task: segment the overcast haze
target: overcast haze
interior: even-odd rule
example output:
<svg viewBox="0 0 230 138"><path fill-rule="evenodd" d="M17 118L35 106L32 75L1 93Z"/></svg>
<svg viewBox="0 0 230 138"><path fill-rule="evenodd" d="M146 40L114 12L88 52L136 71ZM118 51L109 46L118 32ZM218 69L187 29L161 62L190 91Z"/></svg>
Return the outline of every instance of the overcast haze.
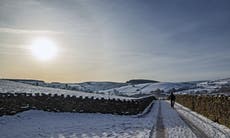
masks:
<svg viewBox="0 0 230 138"><path fill-rule="evenodd" d="M51 81L75 82L92 80L97 81L124 81L135 78L153 79L163 81L182 81L195 80L216 79L230 77L230 2L226 0L155 0L62 0L0 0L0 78L30 78ZM58 48L58 53L56 57L51 60L45 61L38 61L31 53L30 46L33 40L38 37L45 37L55 42Z"/></svg>

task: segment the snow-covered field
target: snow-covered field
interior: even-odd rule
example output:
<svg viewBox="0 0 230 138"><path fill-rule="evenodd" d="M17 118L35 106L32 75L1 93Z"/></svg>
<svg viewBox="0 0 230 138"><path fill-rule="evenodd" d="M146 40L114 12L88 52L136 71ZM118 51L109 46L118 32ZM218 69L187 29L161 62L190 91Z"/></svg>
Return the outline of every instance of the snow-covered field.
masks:
<svg viewBox="0 0 230 138"><path fill-rule="evenodd" d="M0 80L0 93L38 93L53 94L51 95L56 94L60 95L62 94L66 96L68 95L73 96L80 97L78 96L87 97L101 98L110 99L108 98L113 99L113 98L116 99L134 99L132 98L118 96L112 95L114 96L100 94L88 93L79 91L75 91L60 89L44 87L36 86L31 85L17 82L10 81L4 80Z"/></svg>
<svg viewBox="0 0 230 138"><path fill-rule="evenodd" d="M26 79L3 79L5 80L17 82L33 85L38 86L46 87L57 88L71 90L81 91L88 92L96 92L100 90L113 89L111 88L121 87L129 84L125 83L119 82L99 81L101 82L91 81L79 83L71 83L55 82L51 82L51 83L40 80Z"/></svg>
<svg viewBox="0 0 230 138"><path fill-rule="evenodd" d="M104 114L99 114L77 113L54 113L34 110L30 110L13 116L6 116L0 117L0 137L5 138L67 138L75 138L79 137L90 138L103 138L109 137L118 138L148 138L153 124L155 120L153 118L156 112L152 109L150 113L143 117L131 116L110 115Z"/></svg>

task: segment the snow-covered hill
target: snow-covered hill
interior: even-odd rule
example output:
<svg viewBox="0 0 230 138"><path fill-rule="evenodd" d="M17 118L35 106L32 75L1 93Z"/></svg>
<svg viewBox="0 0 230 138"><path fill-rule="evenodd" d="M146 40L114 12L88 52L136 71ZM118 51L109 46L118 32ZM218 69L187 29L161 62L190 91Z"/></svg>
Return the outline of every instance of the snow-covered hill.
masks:
<svg viewBox="0 0 230 138"><path fill-rule="evenodd" d="M224 79L209 81L205 81L185 82L179 82L175 83L169 82L149 83L133 85L129 85L117 88L99 91L102 93L113 95L125 95L130 96L141 95L152 94L159 95L159 93L168 95L170 91L173 91L178 94L221 94L230 95L230 79L228 78L229 79Z"/></svg>
<svg viewBox="0 0 230 138"><path fill-rule="evenodd" d="M101 91L100 92L112 94L118 95L121 94L130 96L134 95L149 94L154 94L155 92L162 91L165 93L167 93L171 90L176 89L174 90L179 90L190 89L195 87L195 84L191 83L176 83L166 82L162 82L160 83L149 83L134 85L122 86L124 87L117 88Z"/></svg>
<svg viewBox="0 0 230 138"><path fill-rule="evenodd" d="M90 92L97 92L97 91L110 89L124 86L128 85L127 83L115 82L94 82L94 81L78 83L70 83L54 82L48 83L40 80L22 79L4 79L7 80L12 81L19 82L32 85L46 87L57 88L71 90L79 91Z"/></svg>
<svg viewBox="0 0 230 138"><path fill-rule="evenodd" d="M73 96L73 95L77 97L81 96L83 97L87 97L102 98L102 97L106 99L110 98L121 99L130 99L132 98L117 96L113 96L105 95L101 94L89 93L78 91L65 90L63 89L52 88L37 86L35 86L27 84L16 82L4 80L0 80L0 93L30 93L35 94L33 93L38 93L53 94L51 95L56 94L60 95L62 94L66 96L68 95Z"/></svg>
<svg viewBox="0 0 230 138"><path fill-rule="evenodd" d="M156 96L160 94L165 94L167 95L172 90L178 94L221 94L230 95L230 78L226 78L228 79L212 80L204 81L182 82L164 82L136 84L129 83L107 82L94 82L72 83L61 83L57 82L47 83L42 81L30 80L15 80L23 83L30 84L38 86L56 88L74 91L82 91L90 93L99 93L104 94L108 96L114 95L121 96L131 96L135 97L152 94L155 94Z"/></svg>
<svg viewBox="0 0 230 138"><path fill-rule="evenodd" d="M70 89L74 90L78 90L90 92L95 92L97 91L110 89L124 86L128 85L126 83L110 82L84 82L82 83L69 83L67 84L69 88Z"/></svg>
<svg viewBox="0 0 230 138"><path fill-rule="evenodd" d="M228 79L213 80L200 82L196 84L196 87L192 89L182 90L184 91L179 91L176 93L183 94L213 94L211 95L219 94L230 95L230 78L226 78Z"/></svg>

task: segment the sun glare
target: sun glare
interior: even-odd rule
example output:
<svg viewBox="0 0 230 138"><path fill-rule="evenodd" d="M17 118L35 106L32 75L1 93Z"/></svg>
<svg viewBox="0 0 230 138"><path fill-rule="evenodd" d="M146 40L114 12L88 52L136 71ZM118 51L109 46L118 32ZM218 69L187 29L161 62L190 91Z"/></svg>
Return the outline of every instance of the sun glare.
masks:
<svg viewBox="0 0 230 138"><path fill-rule="evenodd" d="M36 39L32 42L31 47L32 52L33 56L34 56L40 60L44 61L52 59L57 55L57 47L56 45L51 39L47 38L39 38L37 39Z"/></svg>

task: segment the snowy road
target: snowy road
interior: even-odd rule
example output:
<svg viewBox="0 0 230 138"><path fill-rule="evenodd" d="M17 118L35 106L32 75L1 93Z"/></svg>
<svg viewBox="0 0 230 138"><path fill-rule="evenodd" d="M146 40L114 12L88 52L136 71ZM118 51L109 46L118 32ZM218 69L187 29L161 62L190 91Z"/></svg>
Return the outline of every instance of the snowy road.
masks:
<svg viewBox="0 0 230 138"><path fill-rule="evenodd" d="M206 138L210 137L226 138L230 138L230 129L227 128L223 126L213 122L210 120L178 104L175 105L175 109L171 108L169 102L165 101L158 101L155 105L153 110L157 111L158 113L156 118L157 120L156 124L153 125L153 128L150 134L150 138L176 138L174 137L181 138ZM152 133L155 132L155 134Z"/></svg>

